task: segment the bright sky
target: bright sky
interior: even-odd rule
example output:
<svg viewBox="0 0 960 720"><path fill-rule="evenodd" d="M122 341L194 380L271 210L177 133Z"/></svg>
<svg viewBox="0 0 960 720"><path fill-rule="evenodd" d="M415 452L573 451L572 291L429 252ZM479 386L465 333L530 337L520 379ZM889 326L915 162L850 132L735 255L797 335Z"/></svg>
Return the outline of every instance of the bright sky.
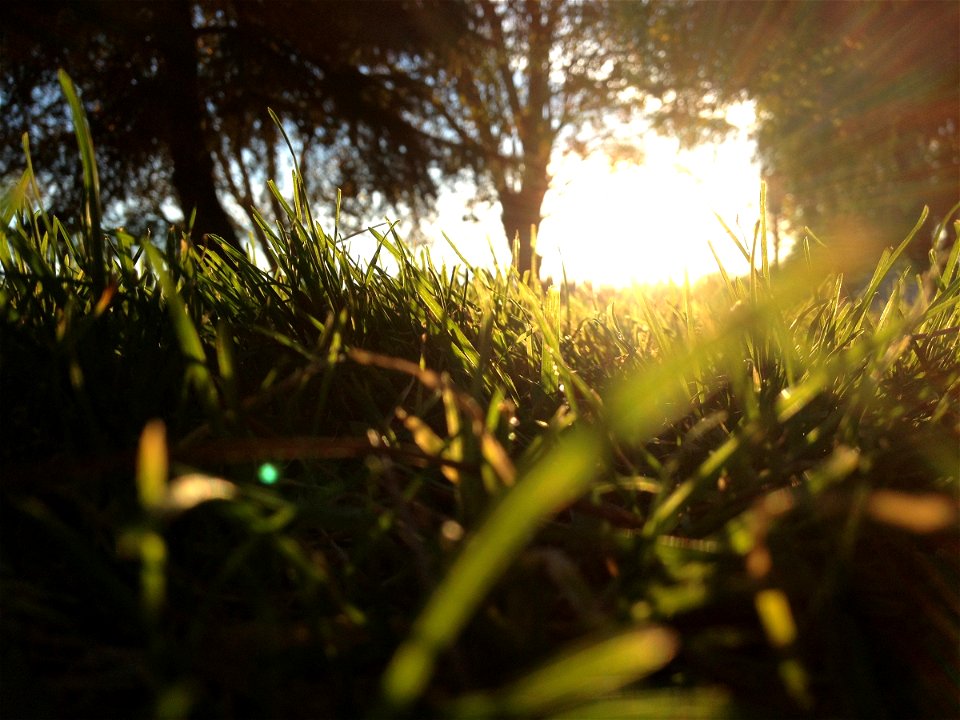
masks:
<svg viewBox="0 0 960 720"><path fill-rule="evenodd" d="M727 119L739 129L721 143L700 146L690 151L679 151L678 141L648 133L642 139L645 158L641 165L621 165L612 169L605 158L558 157L550 168L555 180L545 199L537 249L543 257L541 277L562 278L561 262L570 280L589 280L598 285L624 286L633 283L683 282L685 271L693 281L718 270L707 243L712 242L730 274L746 274L747 264L714 215L715 210L740 237L751 240L759 210L760 170L754 159L755 145L747 136L756 117L751 103L733 107ZM463 221L468 199L462 191L442 194L438 204L439 220L431 253L436 262L457 263L456 255L443 240L440 231L445 231L472 264L489 265L491 243L502 266L509 264L509 254L499 217L499 205L477 209L478 222Z"/></svg>

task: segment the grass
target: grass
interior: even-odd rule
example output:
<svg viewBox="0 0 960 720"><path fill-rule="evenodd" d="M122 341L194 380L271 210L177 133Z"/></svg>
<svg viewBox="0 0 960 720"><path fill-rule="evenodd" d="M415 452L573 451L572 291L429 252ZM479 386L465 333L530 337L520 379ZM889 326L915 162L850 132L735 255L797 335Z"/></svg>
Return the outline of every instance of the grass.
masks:
<svg viewBox="0 0 960 720"><path fill-rule="evenodd" d="M0 490L1 712L10 717L949 717L959 713L960 539L957 514L960 365L960 242L921 275L888 276L918 228L880 259L870 280L855 290L813 250L778 269L763 260L752 275L658 294L539 288L503 268L437 267L386 231L372 263L360 263L314 221L298 175L283 224L262 226L275 268L267 272L227 246L198 249L187 236L149 239L101 228L92 141L73 102L88 201L76 233L46 215L30 167L0 206L0 395L3 399ZM765 233L759 232L746 257L767 258ZM400 268L391 275L376 260L388 254Z"/></svg>

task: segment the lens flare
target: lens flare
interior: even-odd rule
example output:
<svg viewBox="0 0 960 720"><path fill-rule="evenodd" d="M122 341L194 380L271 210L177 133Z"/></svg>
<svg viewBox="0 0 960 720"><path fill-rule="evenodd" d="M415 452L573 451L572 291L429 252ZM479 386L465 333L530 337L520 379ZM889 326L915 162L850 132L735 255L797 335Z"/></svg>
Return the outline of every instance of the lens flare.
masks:
<svg viewBox="0 0 960 720"><path fill-rule="evenodd" d="M277 466L271 463L263 463L258 470L258 480L265 485L273 485L279 480L280 472Z"/></svg>

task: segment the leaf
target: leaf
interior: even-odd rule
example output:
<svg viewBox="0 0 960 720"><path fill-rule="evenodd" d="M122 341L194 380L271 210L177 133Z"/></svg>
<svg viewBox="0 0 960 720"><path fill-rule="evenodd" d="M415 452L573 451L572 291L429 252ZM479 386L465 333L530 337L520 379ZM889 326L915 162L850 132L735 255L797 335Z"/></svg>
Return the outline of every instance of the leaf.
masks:
<svg viewBox="0 0 960 720"><path fill-rule="evenodd" d="M396 651L383 677L383 692L387 702L397 708L409 705L423 692L432 674L437 654L451 644L493 585L532 536L542 521L582 495L595 475L603 446L599 435L587 430L577 430L561 438L548 454L528 472L506 495L477 533L469 542L416 621L409 637Z"/></svg>
<svg viewBox="0 0 960 720"><path fill-rule="evenodd" d="M163 501L163 509L169 514L178 514L197 506L202 503L214 500L227 500L236 497L238 489L235 484L225 479L200 473L191 473L177 477L171 482L165 494Z"/></svg>
<svg viewBox="0 0 960 720"><path fill-rule="evenodd" d="M676 654L680 644L679 635L672 629L662 626L653 625L632 628L569 650L539 669L513 683L490 699L483 696L469 696L460 701L457 714L469 715L480 709L493 709L496 716L509 715L521 717L534 717L558 708L590 700L615 691L664 667Z"/></svg>
<svg viewBox="0 0 960 720"><path fill-rule="evenodd" d="M203 344L197 331L187 312L186 307L177 289L176 283L164 267L163 260L160 251L149 242L145 242L142 246L150 265L156 274L168 306L169 313L183 354L191 363L188 369L188 377L192 378L195 385L203 394L211 410L218 411L218 393L212 375L207 366Z"/></svg>
<svg viewBox="0 0 960 720"><path fill-rule="evenodd" d="M871 494L867 502L867 512L875 521L892 525L919 534L940 532L957 526L958 512L955 501L946 495L933 493L907 493L890 490L877 490Z"/></svg>
<svg viewBox="0 0 960 720"><path fill-rule="evenodd" d="M602 700L573 708L560 714L551 716L553 720L723 720L737 716L728 692L718 688L697 688L693 689L672 689L641 692L622 697Z"/></svg>
<svg viewBox="0 0 960 720"><path fill-rule="evenodd" d="M99 180L92 137L86 114L77 94L75 86L67 73L61 69L58 73L59 82L70 107L74 127L80 152L83 171L84 203L84 224L88 244L88 260L91 271L94 295L99 297L103 291L105 282L105 262L103 240L101 228L101 212Z"/></svg>
<svg viewBox="0 0 960 720"><path fill-rule="evenodd" d="M142 507L150 512L161 507L165 501L168 470L168 462L165 426L161 420L153 420L146 425L141 435L138 452L136 478L139 500Z"/></svg>

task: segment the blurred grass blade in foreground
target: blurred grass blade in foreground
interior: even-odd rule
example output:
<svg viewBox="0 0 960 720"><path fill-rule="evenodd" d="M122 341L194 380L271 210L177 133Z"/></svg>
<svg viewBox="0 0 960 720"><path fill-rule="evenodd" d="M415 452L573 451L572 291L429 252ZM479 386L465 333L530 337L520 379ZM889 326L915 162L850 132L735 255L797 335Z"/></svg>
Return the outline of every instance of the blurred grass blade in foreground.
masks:
<svg viewBox="0 0 960 720"><path fill-rule="evenodd" d="M437 654L452 644L460 630L519 551L531 538L541 522L582 495L598 471L603 448L600 438L592 432L580 430L561 437L545 457L528 471L506 494L474 536L469 538L462 553L443 579L414 624L409 638L397 649L383 677L383 691L387 703L394 708L404 707L417 699L430 679Z"/></svg>

